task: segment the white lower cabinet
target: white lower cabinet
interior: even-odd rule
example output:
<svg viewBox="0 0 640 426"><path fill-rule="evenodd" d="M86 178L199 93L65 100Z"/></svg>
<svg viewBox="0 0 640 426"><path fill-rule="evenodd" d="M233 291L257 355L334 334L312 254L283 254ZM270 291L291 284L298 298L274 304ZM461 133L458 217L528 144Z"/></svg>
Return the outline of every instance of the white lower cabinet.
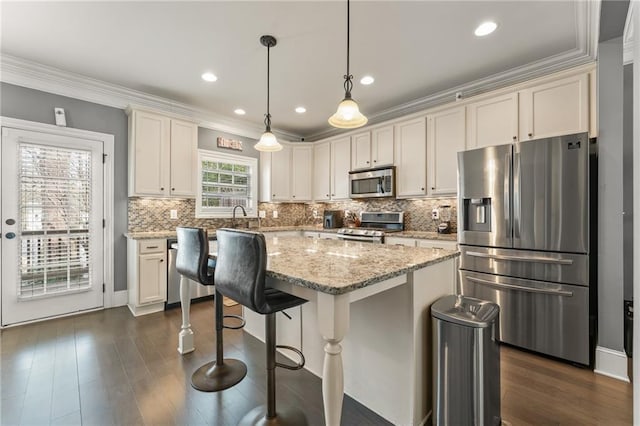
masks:
<svg viewBox="0 0 640 426"><path fill-rule="evenodd" d="M453 241L429 240L421 239L417 239L417 247L431 248L435 249L454 250L458 250L457 242Z"/></svg>
<svg viewBox="0 0 640 426"><path fill-rule="evenodd" d="M338 239L338 235L335 233L326 232L308 231L304 231L303 236L306 237L310 238L329 239Z"/></svg>
<svg viewBox="0 0 640 426"><path fill-rule="evenodd" d="M128 240L127 282L128 294L128 307L135 316L156 312L163 310L167 295L167 254L166 239L153 239L151 240Z"/></svg>
<svg viewBox="0 0 640 426"><path fill-rule="evenodd" d="M397 237L385 237L384 239L384 243L388 245L396 245L403 246L416 247L416 239Z"/></svg>

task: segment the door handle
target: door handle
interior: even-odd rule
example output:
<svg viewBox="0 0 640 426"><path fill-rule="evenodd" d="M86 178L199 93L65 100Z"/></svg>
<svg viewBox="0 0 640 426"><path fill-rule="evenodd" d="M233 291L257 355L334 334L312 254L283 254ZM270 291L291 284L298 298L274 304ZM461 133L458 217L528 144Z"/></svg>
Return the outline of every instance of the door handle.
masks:
<svg viewBox="0 0 640 426"><path fill-rule="evenodd" d="M489 286L514 290L518 290L533 293L553 295L568 297L572 297L574 293L570 291L558 290L554 290L542 289L531 287L495 282L474 277L466 276L465 278L470 281Z"/></svg>
<svg viewBox="0 0 640 426"><path fill-rule="evenodd" d="M8 239L14 239L16 236L16 234L12 232L9 232L5 234L5 237Z"/></svg>
<svg viewBox="0 0 640 426"><path fill-rule="evenodd" d="M573 259L558 259L546 257L526 256L516 256L504 255L490 254L470 251L465 254L474 257L487 258L496 260L513 261L527 262L534 263L544 263L564 265L573 265Z"/></svg>

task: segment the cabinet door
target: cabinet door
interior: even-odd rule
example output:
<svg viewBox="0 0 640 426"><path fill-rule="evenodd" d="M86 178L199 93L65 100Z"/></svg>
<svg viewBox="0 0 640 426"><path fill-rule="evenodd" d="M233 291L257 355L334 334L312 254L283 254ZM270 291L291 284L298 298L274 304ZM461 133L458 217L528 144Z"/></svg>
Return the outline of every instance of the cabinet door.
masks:
<svg viewBox="0 0 640 426"><path fill-rule="evenodd" d="M517 141L518 129L518 93L511 93L476 102L467 106L468 110L469 124L467 135L469 139L467 144L468 148L477 148L510 143Z"/></svg>
<svg viewBox="0 0 640 426"><path fill-rule="evenodd" d="M554 81L521 91L520 108L520 120L522 124L520 134L520 141L550 137L589 131L589 87L588 74L583 74Z"/></svg>
<svg viewBox="0 0 640 426"><path fill-rule="evenodd" d="M312 198L312 180L311 176L312 170L312 160L313 148L310 146L303 146L299 147L295 146L292 149L292 201L310 201Z"/></svg>
<svg viewBox="0 0 640 426"><path fill-rule="evenodd" d="M371 132L363 132L365 133L358 134L351 137L351 170L367 169L372 167L371 160Z"/></svg>
<svg viewBox="0 0 640 426"><path fill-rule="evenodd" d="M331 142L331 199L345 199L349 198L349 174L351 162L350 161L350 140L348 136L347 138L338 139Z"/></svg>
<svg viewBox="0 0 640 426"><path fill-rule="evenodd" d="M283 145L283 149L280 151L271 153L271 196L272 201L290 201L291 189L290 183L291 179L291 147L287 145Z"/></svg>
<svg viewBox="0 0 640 426"><path fill-rule="evenodd" d="M372 159L372 167L389 166L394 165L394 135L393 126L386 127L380 128L372 131L371 155Z"/></svg>
<svg viewBox="0 0 640 426"><path fill-rule="evenodd" d="M457 190L457 152L465 149L466 128L465 115L465 107L459 107L432 114L427 116L427 142L428 152L427 156L428 194L433 195L456 194Z"/></svg>
<svg viewBox="0 0 640 426"><path fill-rule="evenodd" d="M129 188L129 196L168 196L170 187L169 175L170 139L170 119L160 115L135 110L132 114L132 125L133 129L131 137L129 154L130 158L130 175L132 179Z"/></svg>
<svg viewBox="0 0 640 426"><path fill-rule="evenodd" d="M197 153L198 129L196 124L188 122L172 119L171 121L170 164L170 179L171 183L170 192L172 196L191 197L195 197L196 193Z"/></svg>
<svg viewBox="0 0 640 426"><path fill-rule="evenodd" d="M426 122L425 117L404 122L398 123L395 126L396 174L396 188L398 197L406 197L424 195L426 194Z"/></svg>
<svg viewBox="0 0 640 426"><path fill-rule="evenodd" d="M139 261L138 304L143 304L155 302L162 302L166 300L167 278L166 255L164 251L160 253L144 254L138 256Z"/></svg>
<svg viewBox="0 0 640 426"><path fill-rule="evenodd" d="M317 201L322 200L329 200L331 191L331 154L331 143L323 143L314 145L313 164L313 199Z"/></svg>

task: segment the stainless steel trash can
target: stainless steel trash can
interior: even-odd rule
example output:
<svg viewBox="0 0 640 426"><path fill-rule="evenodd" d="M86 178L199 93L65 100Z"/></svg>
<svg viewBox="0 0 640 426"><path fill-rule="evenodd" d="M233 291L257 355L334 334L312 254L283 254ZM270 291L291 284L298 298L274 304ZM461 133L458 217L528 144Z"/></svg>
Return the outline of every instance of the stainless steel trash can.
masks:
<svg viewBox="0 0 640 426"><path fill-rule="evenodd" d="M500 402L499 305L490 302L468 297L451 295L441 298L432 305L431 310L433 321L433 393L434 397L433 412L434 425L471 425L482 426L497 425L501 424Z"/></svg>

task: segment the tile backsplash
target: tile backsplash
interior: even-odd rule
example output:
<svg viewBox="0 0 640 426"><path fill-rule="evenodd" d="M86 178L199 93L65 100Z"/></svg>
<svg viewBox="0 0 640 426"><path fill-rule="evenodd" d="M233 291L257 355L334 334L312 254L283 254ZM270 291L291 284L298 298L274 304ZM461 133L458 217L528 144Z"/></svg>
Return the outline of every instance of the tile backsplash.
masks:
<svg viewBox="0 0 640 426"><path fill-rule="evenodd" d="M308 225L321 225L323 210L347 210L357 213L364 211L405 211L405 229L419 231L436 231L439 221L431 220L431 210L447 205L451 207L451 216L452 232L456 232L457 226L457 198L438 198L436 199L388 200L349 200L341 202L319 203L259 203L259 210L266 210L266 218L259 220L262 227L281 226ZM208 228L217 228L231 225L231 219L205 219L195 218L195 199L163 199L129 198L128 203L128 232L162 231L171 230L178 226L192 226ZM177 210L178 219L170 219L170 210ZM251 219L251 226L257 226L257 219ZM278 211L278 219L273 218L273 211ZM314 209L317 213L317 217L312 216ZM239 217L240 224L246 219Z"/></svg>

